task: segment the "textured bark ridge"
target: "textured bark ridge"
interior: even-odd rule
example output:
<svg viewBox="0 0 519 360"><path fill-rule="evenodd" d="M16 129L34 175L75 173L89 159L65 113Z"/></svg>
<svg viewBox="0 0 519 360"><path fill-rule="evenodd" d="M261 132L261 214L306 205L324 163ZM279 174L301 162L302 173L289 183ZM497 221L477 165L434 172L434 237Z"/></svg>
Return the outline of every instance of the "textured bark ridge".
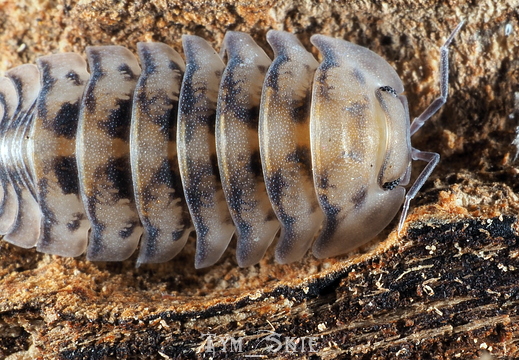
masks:
<svg viewBox="0 0 519 360"><path fill-rule="evenodd" d="M452 2L443 5L433 1L332 3L299 1L210 2L152 1L145 2L79 1L24 2L7 0L0 4L0 69L4 70L53 52L72 51L83 53L85 45L120 44L135 50L136 41L160 40L180 50L181 33L201 35L219 49L225 30L247 31L263 46L268 28L294 31L310 50L309 38L314 32L339 37L373 49L394 66L404 82L412 116L416 116L438 95L437 72L441 44L462 17L468 21L451 47L449 102L412 140L416 148L441 153L441 163L414 202L402 234L397 234L395 220L374 242L346 256L318 261L308 254L300 264L275 265L273 248L258 265L243 269L238 268L231 248L213 268L194 270L194 241L190 241L179 257L165 264L134 267L135 257L122 263L90 263L83 258L63 259L0 243L0 359L54 359L245 358L246 354L266 358L355 359L474 359L490 353L493 359L519 358L519 313L518 174L514 142L519 116L519 15L514 1ZM423 164L416 164L415 176ZM283 345L279 350L273 337Z"/></svg>

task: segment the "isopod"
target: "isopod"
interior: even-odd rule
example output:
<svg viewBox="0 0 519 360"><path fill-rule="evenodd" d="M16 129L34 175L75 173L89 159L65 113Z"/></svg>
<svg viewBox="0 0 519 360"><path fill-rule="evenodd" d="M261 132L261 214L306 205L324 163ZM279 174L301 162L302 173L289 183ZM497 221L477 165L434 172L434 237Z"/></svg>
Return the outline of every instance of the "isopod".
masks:
<svg viewBox="0 0 519 360"><path fill-rule="evenodd" d="M448 46L461 27L461 22L441 47L440 82L441 95L410 124L403 84L393 68L372 50L338 39L316 34L310 39L324 58L320 64L292 33L270 30L266 37L275 54L273 62L247 33L227 32L220 55L202 38L188 34L182 37L185 62L177 52L163 43L137 43L138 59L122 46L95 46L86 48L87 62L77 54L65 53L39 57L35 65L27 64L10 69L0 81L0 232L5 240L18 246L67 257L84 254L92 261L119 261L128 258L139 247L138 264L170 261L183 247L193 229L197 232L195 267L207 267L218 261L235 233L237 238L236 258L241 268L258 263L281 228L274 258L281 264L300 260L313 243L313 253L318 259L343 254L369 241L385 228L404 204L398 230L402 227L411 201L439 161L439 154L413 149L409 139L446 101L448 90ZM406 195L412 160L423 160L428 163Z"/></svg>

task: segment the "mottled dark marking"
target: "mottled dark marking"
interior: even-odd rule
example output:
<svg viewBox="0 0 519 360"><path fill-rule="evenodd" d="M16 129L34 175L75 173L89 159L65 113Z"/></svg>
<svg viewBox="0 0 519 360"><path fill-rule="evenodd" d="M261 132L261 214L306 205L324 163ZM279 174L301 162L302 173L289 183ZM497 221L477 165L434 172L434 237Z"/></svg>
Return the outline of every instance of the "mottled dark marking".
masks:
<svg viewBox="0 0 519 360"><path fill-rule="evenodd" d="M72 214L74 218L74 219L66 224L67 229L71 232L75 232L80 227L81 221L85 219L85 215L82 213L79 212Z"/></svg>
<svg viewBox="0 0 519 360"><path fill-rule="evenodd" d="M289 60L286 54L279 54L271 65L269 73L265 80L264 86L272 88L275 92L279 92L279 80L280 70L281 66L285 65Z"/></svg>
<svg viewBox="0 0 519 360"><path fill-rule="evenodd" d="M296 99L292 100L290 105L291 111L291 118L293 122L298 124L302 124L306 123L309 119L309 115L311 104L311 97L312 91L311 87L307 89L305 97L301 99L297 100Z"/></svg>
<svg viewBox="0 0 519 360"><path fill-rule="evenodd" d="M102 130L109 136L113 139L118 138L126 141L129 137L132 102L131 99L122 100L124 99L117 99L115 104L116 108L111 110L107 120L98 122L98 127Z"/></svg>
<svg viewBox="0 0 519 360"><path fill-rule="evenodd" d="M287 214L288 213L284 212L284 211L278 214L280 222L283 224L285 232L285 237L290 237L292 236L288 235L293 233L293 226L296 222L296 218Z"/></svg>
<svg viewBox="0 0 519 360"><path fill-rule="evenodd" d="M358 80L359 84L364 85L366 84L366 80L364 75L362 71L357 68L354 68L352 72L355 79L356 78Z"/></svg>
<svg viewBox="0 0 519 360"><path fill-rule="evenodd" d="M4 109L4 113L2 119L0 119L0 128L4 128L6 122L8 118L9 109L5 96L6 95L2 92L0 92L0 103Z"/></svg>
<svg viewBox="0 0 519 360"><path fill-rule="evenodd" d="M189 200L193 214L196 217L201 221L203 220L200 216L200 211L202 207L206 207L208 205L213 205L212 194L201 191L198 186L202 181L204 179L210 176L214 175L214 167L210 164L197 162L188 157L187 160L187 173L191 175L189 177L190 186L185 188L186 195Z"/></svg>
<svg viewBox="0 0 519 360"><path fill-rule="evenodd" d="M349 106L345 107L344 110L351 112L356 116L354 117L362 117L363 115L369 108L370 99L368 98L363 98L363 101L354 101L349 104Z"/></svg>
<svg viewBox="0 0 519 360"><path fill-rule="evenodd" d="M125 76L122 78L126 81L132 81L136 79L137 77L128 64L124 63L125 64L122 64L117 67L117 71L118 71Z"/></svg>
<svg viewBox="0 0 519 360"><path fill-rule="evenodd" d="M193 63L189 63L186 69L182 86L182 101L180 113L190 118L190 126L186 126L186 142L191 142L195 133L195 132L191 124L197 126L202 125L206 126L211 134L215 134L216 114L216 103L206 103L205 99L208 89L205 84L200 84L197 88L193 87L193 77L200 69L200 65ZM199 100L204 100L200 103L206 105L202 107L198 105Z"/></svg>
<svg viewBox="0 0 519 360"><path fill-rule="evenodd" d="M325 72L332 68L341 66L340 65L339 61L337 58L338 53L335 51L334 46L326 43L321 43L320 46L320 50L322 54L324 59L320 66L320 69Z"/></svg>
<svg viewBox="0 0 519 360"><path fill-rule="evenodd" d="M178 109L178 101L173 100L164 92L160 92L159 95L149 98L147 92L145 83L141 82L142 78L138 85L139 91L137 95L136 102L140 108L140 111L144 114L151 114L151 108L159 106L162 109L168 109L159 116L153 116L147 117L151 122L159 126L161 134L168 140L174 140L176 135L176 116Z"/></svg>
<svg viewBox="0 0 519 360"><path fill-rule="evenodd" d="M179 200L178 206L182 207L183 211L179 222L185 229L189 227L190 223L190 217L186 202L183 188L180 176L173 169L178 169L178 164L169 160L168 158L164 158L161 165L153 175L149 185L144 189L141 195L143 198L145 204L156 200L155 189L158 185L163 184L174 190L169 195L169 203Z"/></svg>
<svg viewBox="0 0 519 360"><path fill-rule="evenodd" d="M152 258L156 256L157 250L157 240L160 235L161 231L160 229L156 227L151 225L150 221L144 221L143 224L146 230L146 242L141 242L141 246L145 244L145 250L144 250L146 258Z"/></svg>
<svg viewBox="0 0 519 360"><path fill-rule="evenodd" d="M385 190L392 190L397 187L401 180L400 178L392 181L386 182L382 185L382 188Z"/></svg>
<svg viewBox="0 0 519 360"><path fill-rule="evenodd" d="M242 93L242 89L239 84L244 80L235 80L234 75L236 71L235 69L241 65L235 60L228 62L226 69L225 74L220 85L220 89L219 96L223 95L223 104L225 107L224 112L236 112L236 100L235 102L236 94Z"/></svg>
<svg viewBox="0 0 519 360"><path fill-rule="evenodd" d="M266 182L268 188L270 199L277 210L277 213L274 218L267 217L264 221L269 221L278 218L282 224L285 232L285 238L293 238L293 224L297 221L294 217L289 215L283 205L283 190L288 186L282 175L281 170L278 170L269 177ZM283 252L282 249L278 250Z"/></svg>
<svg viewBox="0 0 519 360"><path fill-rule="evenodd" d="M326 70L323 70L319 72L319 74L315 79L316 82L322 86L327 86L327 77L328 75Z"/></svg>
<svg viewBox="0 0 519 360"><path fill-rule="evenodd" d="M171 162L168 158L164 158L162 162L161 166L158 170L154 175L151 182L155 184L159 183L166 184L171 188L175 189L182 183L175 183L175 179L176 177L174 172L172 171L173 167Z"/></svg>
<svg viewBox="0 0 519 360"><path fill-rule="evenodd" d="M195 264L201 263L207 258L208 254L208 250L212 250L211 249L208 242L206 238L209 232L209 227L202 222L198 222L196 229L196 244Z"/></svg>
<svg viewBox="0 0 519 360"><path fill-rule="evenodd" d="M182 73L182 69L181 68L175 61L171 60L168 63L168 69L178 72L180 74Z"/></svg>
<svg viewBox="0 0 519 360"><path fill-rule="evenodd" d="M264 219L265 222L269 222L277 219L275 212L271 209L270 209Z"/></svg>
<svg viewBox="0 0 519 360"><path fill-rule="evenodd" d="M38 186L40 193L40 197L39 206L42 213L41 236L38 243L38 247L44 248L50 244L52 239L50 235L52 227L57 224L57 220L55 215L53 211L49 208L47 203L46 198L48 194L48 180L44 178L38 182Z"/></svg>
<svg viewBox="0 0 519 360"><path fill-rule="evenodd" d="M178 101L171 98L166 88L170 84L165 84L163 89L159 90L157 95L150 97L150 93L148 90L149 75L155 73L159 67L154 61L153 54L147 48L143 47L140 54L144 63L144 70L139 79L137 87L138 93L136 101L140 108L140 111L144 114L149 114L153 113L152 108L155 110L160 109L168 109L159 116L150 116L147 118L160 127L160 130L166 139L174 140L176 135L176 121L176 115L178 111ZM170 61L167 68L182 73L181 69L174 62Z"/></svg>
<svg viewBox="0 0 519 360"><path fill-rule="evenodd" d="M366 200L367 196L367 187L365 186L361 186L355 193L352 197L351 200L353 202L355 209L359 209L362 208Z"/></svg>
<svg viewBox="0 0 519 360"><path fill-rule="evenodd" d="M220 171L219 172L218 158L216 153L210 155L210 162L216 178L218 184L221 184Z"/></svg>
<svg viewBox="0 0 519 360"><path fill-rule="evenodd" d="M290 216L284 212L278 214L279 220L282 224L284 232L284 237L285 241L277 243L276 253L282 257L285 257L291 251L295 241L297 241L296 237L296 233L294 231L294 225L296 221L295 217Z"/></svg>
<svg viewBox="0 0 519 360"><path fill-rule="evenodd" d="M249 223L240 219L241 220L236 223L236 228L237 232L242 240L241 244L246 244L249 242L246 240L250 239L250 238L252 234L253 226ZM242 254L243 252L243 247L242 249ZM240 244L237 245L240 246Z"/></svg>
<svg viewBox="0 0 519 360"><path fill-rule="evenodd" d="M154 61L154 59L151 52L150 52L146 46L144 46L139 49L140 51L140 57L142 62L143 68L143 73L141 74L141 78L144 76L148 77L147 76L155 73L157 69L157 67Z"/></svg>
<svg viewBox="0 0 519 360"><path fill-rule="evenodd" d="M184 230L180 230L174 231L172 233L172 239L173 241L177 241L181 239L185 232L186 231L184 227ZM184 222L183 225L186 225Z"/></svg>
<svg viewBox="0 0 519 360"><path fill-rule="evenodd" d="M350 117L351 120L355 122L355 127L361 131L365 131L366 127L372 120L373 122L372 114L371 110L367 106L368 103L355 102L352 105L354 109L351 109L353 116ZM356 141L357 145L356 152L359 153L364 153L366 145L361 141Z"/></svg>
<svg viewBox="0 0 519 360"><path fill-rule="evenodd" d="M184 75L181 92L183 101L180 109L182 114L190 115L199 111L199 109L195 107L198 98L196 95L200 89L195 89L193 86L193 78L196 73L200 70L200 66L195 63L189 63L186 67L186 71Z"/></svg>
<svg viewBox="0 0 519 360"><path fill-rule="evenodd" d="M58 182L58 184L63 194L79 194L79 187L78 172L76 160L75 156L61 156L55 158L53 162L53 170Z"/></svg>
<svg viewBox="0 0 519 360"><path fill-rule="evenodd" d="M167 185L170 188L172 188L172 182L170 181L171 175L171 171L168 159L166 158L162 161L161 165L154 174L150 184L143 189L141 193L141 196L143 200L143 203L150 203L158 200L156 195L155 188L163 184ZM170 200L174 200L176 194L174 193L170 195Z"/></svg>
<svg viewBox="0 0 519 360"><path fill-rule="evenodd" d="M125 239L129 238L133 233L135 229L139 224L138 222L134 221L127 224L130 225L121 230L118 232L120 238Z"/></svg>
<svg viewBox="0 0 519 360"><path fill-rule="evenodd" d="M71 70L65 76L65 78L72 81L74 86L79 86L83 85L83 82L80 77L75 71Z"/></svg>
<svg viewBox="0 0 519 360"><path fill-rule="evenodd" d="M64 103L59 110L54 119L50 119L50 121L45 121L44 119L43 125L45 129L49 125L51 126L52 130L56 135L65 137L67 139L71 140L75 139L77 131L78 121L80 109L80 105L79 100L74 103Z"/></svg>
<svg viewBox="0 0 519 360"><path fill-rule="evenodd" d="M239 214L242 212L242 206L246 203L243 199L243 190L240 184L241 182L239 178L235 176L231 176L229 183L230 193L227 199L228 205L230 209Z"/></svg>
<svg viewBox="0 0 519 360"><path fill-rule="evenodd" d="M55 83L56 83L56 79L51 76L51 68L50 64L46 61L40 61L41 81L41 89L38 95L38 104L37 106L38 116L43 119L44 125L47 121L47 98L49 93L52 89Z"/></svg>
<svg viewBox="0 0 519 360"><path fill-rule="evenodd" d="M108 181L112 183L114 188L118 190L118 193L111 195L116 199L133 199L133 191L132 180L130 174L130 168L129 155L125 156L116 158L110 157L107 162L105 169L105 174L108 180Z"/></svg>
<svg viewBox="0 0 519 360"><path fill-rule="evenodd" d="M17 115L21 110L24 98L24 95L22 83L21 79L17 76L9 75L9 77L14 85L15 88L18 95L19 100L18 107L15 111L15 116L14 114L15 118Z"/></svg>
<svg viewBox="0 0 519 360"><path fill-rule="evenodd" d="M238 71L234 70L239 67L242 62L240 58L233 57L231 61L228 64L226 70L226 75L222 80L220 94L223 94L223 105L222 113L231 113L239 121L247 125L251 129L257 129L259 118L259 104L251 107L245 107L237 104L236 96L244 91L241 86L244 80L234 80L234 74Z"/></svg>
<svg viewBox="0 0 519 360"><path fill-rule="evenodd" d="M1 134L4 139L5 137L7 132L9 128L11 118L10 120L9 116L8 118L10 110L8 106L5 97L4 93L0 93L0 103L3 105L4 109L4 114L2 119L0 119L0 136ZM0 161L2 161L1 157L0 156Z"/></svg>
<svg viewBox="0 0 519 360"><path fill-rule="evenodd" d="M105 228L105 224L98 222L91 222L90 239L88 246L88 256L92 258L96 258L99 254L103 252L105 247L103 239L103 235Z"/></svg>
<svg viewBox="0 0 519 360"><path fill-rule="evenodd" d="M248 166L248 171L252 173L256 178L262 177L263 172L262 169L261 159L259 150L255 150L250 156L250 158Z"/></svg>
<svg viewBox="0 0 519 360"><path fill-rule="evenodd" d="M101 61L101 57L98 51L90 50L89 55L89 66L91 71L91 75L83 99L83 103L86 109L90 113L94 113L96 109L97 101L95 92L98 82L107 75L103 70Z"/></svg>
<svg viewBox="0 0 519 360"><path fill-rule="evenodd" d="M323 174L317 175L318 178L317 185L319 188L325 190L329 188L330 187L334 187L334 186L330 184L329 178L326 170Z"/></svg>
<svg viewBox="0 0 519 360"><path fill-rule="evenodd" d="M343 151L341 154L342 157L346 157L351 161L353 161L360 164L364 162L365 154L364 147L359 144L358 145L356 150L350 150L347 154Z"/></svg>
<svg viewBox="0 0 519 360"><path fill-rule="evenodd" d="M328 76L327 72L322 71L316 79L317 84L318 82L318 87L317 89L319 96L323 97L325 100L330 101L331 99L330 93L334 88L334 87L328 84L327 81L327 76Z"/></svg>
<svg viewBox="0 0 519 360"><path fill-rule="evenodd" d="M92 215L92 218L94 218L96 213L96 206L98 202L97 198L97 194L94 190L94 195L90 196L86 196L86 205L85 203L86 209L88 214Z"/></svg>
<svg viewBox="0 0 519 360"><path fill-rule="evenodd" d="M282 175L281 170L277 170L271 175L266 179L266 183L272 203L278 208L282 208L283 190L287 187L287 183Z"/></svg>
<svg viewBox="0 0 519 360"><path fill-rule="evenodd" d="M311 152L310 147L303 145L298 145L295 150L287 155L286 160L287 162L296 163L300 164L305 173L310 176L312 175Z"/></svg>
<svg viewBox="0 0 519 360"><path fill-rule="evenodd" d="M329 202L327 195L321 194L323 195L319 195L319 199L321 207L326 216L324 225L318 238L322 241L317 240L317 244L318 243L326 244L327 240L331 239L337 230L339 222L338 219L338 215L342 209L338 206L334 205Z"/></svg>
<svg viewBox="0 0 519 360"><path fill-rule="evenodd" d="M209 228L206 224L201 221L199 221L197 225L196 233L197 237L197 244L201 244L202 249L206 248L208 244L207 245L206 237L209 232ZM206 255L202 256L196 257L201 259L205 258Z"/></svg>
<svg viewBox="0 0 519 360"><path fill-rule="evenodd" d="M329 85L327 79L329 70L339 66L339 63L336 59L333 50L327 47L321 49L322 54L323 52L324 59L319 68L319 74L316 79L316 81L320 86L318 87L319 95L323 97L324 99L329 100L331 99L329 93L335 88Z"/></svg>
<svg viewBox="0 0 519 360"><path fill-rule="evenodd" d="M259 71L262 75L266 74L267 70L268 70L268 66L261 65L257 65L257 67Z"/></svg>
<svg viewBox="0 0 519 360"><path fill-rule="evenodd" d="M243 46L241 40L243 39L242 35L237 33L233 33L235 34L226 35L224 40L225 54L228 58L228 63L233 61L237 61L243 63L244 61L239 53L236 49L237 49Z"/></svg>

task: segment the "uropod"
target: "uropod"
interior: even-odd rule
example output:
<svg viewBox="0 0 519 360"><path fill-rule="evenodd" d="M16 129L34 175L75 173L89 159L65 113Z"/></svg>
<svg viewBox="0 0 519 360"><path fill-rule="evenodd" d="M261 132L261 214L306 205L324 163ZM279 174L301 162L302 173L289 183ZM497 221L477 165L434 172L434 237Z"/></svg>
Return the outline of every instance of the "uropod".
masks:
<svg viewBox="0 0 519 360"><path fill-rule="evenodd" d="M402 228L410 203L440 159L438 154L413 149L409 138L446 102L448 90L448 46L463 24L459 24L440 49L440 96L410 124L403 84L393 68L382 58L366 48L338 39L316 34L310 40L322 54L322 63L317 62L292 33L270 30L266 37L276 56L272 61L247 33L227 32L220 55L202 38L188 34L182 37L185 58L163 43L137 43L138 59L122 46L96 46L86 48L87 62L77 54L65 53L39 57L36 65L28 64L11 69L0 80L0 235L15 245L62 256L77 256L86 252L87 259L95 261L122 261L139 248L137 264L170 261L183 247L193 229L196 233L195 267L207 267L218 261L235 233L237 239L236 256L239 267L258 263L281 228L275 254L278 263L299 261L313 244L313 253L318 259L343 254L369 241L387 226L404 203L398 230ZM407 193L404 188L410 181L411 160L425 160L427 164Z"/></svg>

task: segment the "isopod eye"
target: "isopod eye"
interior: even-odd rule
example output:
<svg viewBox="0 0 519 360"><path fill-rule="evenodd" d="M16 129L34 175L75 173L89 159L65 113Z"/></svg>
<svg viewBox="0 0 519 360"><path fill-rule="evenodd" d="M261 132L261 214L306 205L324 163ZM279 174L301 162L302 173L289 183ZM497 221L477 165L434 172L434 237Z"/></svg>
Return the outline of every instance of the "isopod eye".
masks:
<svg viewBox="0 0 519 360"><path fill-rule="evenodd" d="M383 189L388 190L392 190L400 183L401 179L400 178L398 179L384 183L382 186Z"/></svg>
<svg viewBox="0 0 519 360"><path fill-rule="evenodd" d="M396 92L392 87L388 86L383 86L379 88L379 90L390 93L391 94L396 97L398 96Z"/></svg>
<svg viewBox="0 0 519 360"><path fill-rule="evenodd" d="M379 152L379 158L381 162L378 179L379 185L386 190L392 190L402 182L405 184L406 176L411 160L410 156L411 150L409 128L409 119L407 107L407 103L404 96L400 95L390 86L381 86L375 92L377 101L375 107L375 113L380 125L381 137Z"/></svg>

